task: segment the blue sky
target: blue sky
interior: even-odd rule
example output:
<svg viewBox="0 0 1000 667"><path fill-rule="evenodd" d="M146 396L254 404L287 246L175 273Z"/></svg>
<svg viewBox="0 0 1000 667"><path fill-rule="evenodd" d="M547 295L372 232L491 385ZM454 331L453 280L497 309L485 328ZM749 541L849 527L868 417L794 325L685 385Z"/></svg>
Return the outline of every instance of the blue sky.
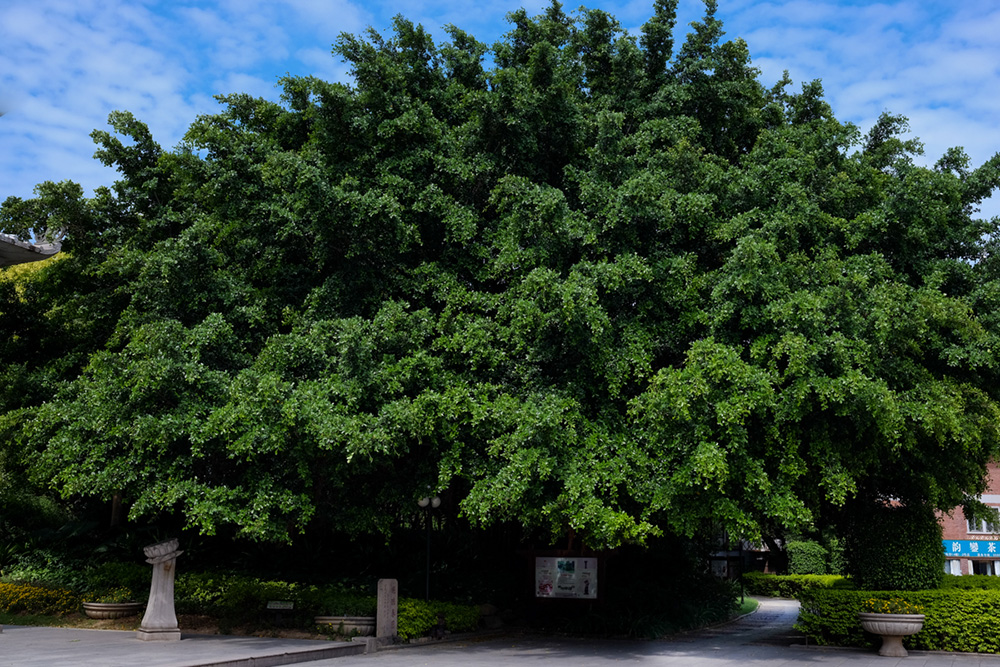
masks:
<svg viewBox="0 0 1000 667"><path fill-rule="evenodd" d="M359 33L368 26L385 31L393 15L400 14L425 26L441 41L443 25L452 23L490 44L509 28L504 15L520 6L537 15L549 3L545 0L513 1L293 0L4 0L0 5L0 121L0 200L11 194L28 198L39 181L72 179L88 189L112 182L115 174L92 159L91 130L105 127L109 111L127 109L148 124L159 144L173 148L196 115L217 111L216 93L244 92L277 100L276 78L287 73L347 81L346 68L330 54L331 44L341 32ZM744 38L766 85L772 85L786 68L796 84L820 78L837 117L867 130L883 110L909 116L912 133L925 143L925 164L931 164L950 146L963 146L977 166L1000 150L1000 4L994 0L947 2L940 0L718 0L727 38ZM597 0L586 6L608 10L634 35L652 12L652 0ZM701 0L680 0L678 32L686 34L687 24L703 15ZM1000 215L1000 196L996 195L982 207L982 216ZM566 1L567 12L578 6Z"/></svg>

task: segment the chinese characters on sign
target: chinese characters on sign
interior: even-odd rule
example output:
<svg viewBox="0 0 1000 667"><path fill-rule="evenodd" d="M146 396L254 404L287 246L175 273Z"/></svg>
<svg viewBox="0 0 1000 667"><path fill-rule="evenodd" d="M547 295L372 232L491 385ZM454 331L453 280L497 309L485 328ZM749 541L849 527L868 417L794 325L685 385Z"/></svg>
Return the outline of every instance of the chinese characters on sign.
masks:
<svg viewBox="0 0 1000 667"><path fill-rule="evenodd" d="M968 558L984 556L997 556L1000 552L1000 542L992 541L947 540L942 540L943 545L946 557L964 557Z"/></svg>
<svg viewBox="0 0 1000 667"><path fill-rule="evenodd" d="M597 599L597 559L588 557L574 558L546 557L536 557L535 580L535 596L540 597Z"/></svg>

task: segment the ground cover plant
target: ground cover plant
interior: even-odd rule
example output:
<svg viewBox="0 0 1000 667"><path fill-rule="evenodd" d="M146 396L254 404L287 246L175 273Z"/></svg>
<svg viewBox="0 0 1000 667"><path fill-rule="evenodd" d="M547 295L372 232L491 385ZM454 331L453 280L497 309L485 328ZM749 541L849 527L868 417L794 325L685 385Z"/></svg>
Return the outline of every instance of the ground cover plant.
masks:
<svg viewBox="0 0 1000 667"><path fill-rule="evenodd" d="M754 572L743 573L741 578L746 590L749 594L769 597L798 598L805 591L817 588L854 588L853 582L841 575L779 575Z"/></svg>

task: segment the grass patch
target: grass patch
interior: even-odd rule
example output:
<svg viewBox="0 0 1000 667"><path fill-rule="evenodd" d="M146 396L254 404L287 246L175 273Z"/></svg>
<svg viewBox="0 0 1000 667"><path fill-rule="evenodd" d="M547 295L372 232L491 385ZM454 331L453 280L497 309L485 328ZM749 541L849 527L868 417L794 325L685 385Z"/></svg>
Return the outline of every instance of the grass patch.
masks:
<svg viewBox="0 0 1000 667"><path fill-rule="evenodd" d="M736 613L738 617L755 611L759 605L759 601L751 597L745 597Z"/></svg>
<svg viewBox="0 0 1000 667"><path fill-rule="evenodd" d="M42 626L55 627L63 627L68 625L66 617L38 614L18 614L0 611L0 625Z"/></svg>

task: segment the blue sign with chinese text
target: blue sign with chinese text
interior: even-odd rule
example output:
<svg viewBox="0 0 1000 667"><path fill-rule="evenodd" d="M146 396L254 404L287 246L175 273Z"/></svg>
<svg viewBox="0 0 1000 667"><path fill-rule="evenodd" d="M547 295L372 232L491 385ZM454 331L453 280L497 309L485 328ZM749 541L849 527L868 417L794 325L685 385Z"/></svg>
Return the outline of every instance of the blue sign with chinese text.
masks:
<svg viewBox="0 0 1000 667"><path fill-rule="evenodd" d="M967 558L982 557L989 557L1000 558L1000 542L994 541L945 540L942 539L945 555L949 557L963 557Z"/></svg>

